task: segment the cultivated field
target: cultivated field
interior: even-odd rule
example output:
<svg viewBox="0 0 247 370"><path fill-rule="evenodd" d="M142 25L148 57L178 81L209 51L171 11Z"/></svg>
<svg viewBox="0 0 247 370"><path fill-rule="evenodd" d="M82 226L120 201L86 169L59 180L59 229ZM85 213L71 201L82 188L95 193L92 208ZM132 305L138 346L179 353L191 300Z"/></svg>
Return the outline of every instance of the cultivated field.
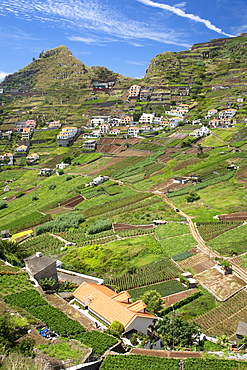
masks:
<svg viewBox="0 0 247 370"><path fill-rule="evenodd" d="M226 275L223 274L213 267L198 274L194 276L197 281L203 286L207 288L219 301L224 301L228 299L246 286L246 282L241 279L234 274Z"/></svg>

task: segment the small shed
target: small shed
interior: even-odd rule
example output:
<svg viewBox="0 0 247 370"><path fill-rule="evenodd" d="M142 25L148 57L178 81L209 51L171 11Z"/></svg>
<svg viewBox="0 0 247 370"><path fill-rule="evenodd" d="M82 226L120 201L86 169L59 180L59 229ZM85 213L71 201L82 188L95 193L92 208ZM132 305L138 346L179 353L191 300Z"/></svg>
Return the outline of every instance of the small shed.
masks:
<svg viewBox="0 0 247 370"><path fill-rule="evenodd" d="M1 231L1 238L2 240L11 238L12 235L10 234L9 230L5 230Z"/></svg>
<svg viewBox="0 0 247 370"><path fill-rule="evenodd" d="M45 256L40 252L35 252L37 253L33 255L24 259L26 269L30 276L34 278L39 281L41 279L48 278L52 278L58 281L57 271L56 266L56 259Z"/></svg>
<svg viewBox="0 0 247 370"><path fill-rule="evenodd" d="M238 324L238 326L236 332L236 336L237 340L242 340L244 336L247 336L247 323L240 321Z"/></svg>

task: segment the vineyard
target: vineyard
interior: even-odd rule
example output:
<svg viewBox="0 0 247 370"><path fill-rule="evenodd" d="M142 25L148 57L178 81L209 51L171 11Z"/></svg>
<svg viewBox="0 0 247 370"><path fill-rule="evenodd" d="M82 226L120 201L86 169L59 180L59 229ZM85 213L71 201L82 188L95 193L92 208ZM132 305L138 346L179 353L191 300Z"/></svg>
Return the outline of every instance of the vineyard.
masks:
<svg viewBox="0 0 247 370"><path fill-rule="evenodd" d="M218 222L201 222L197 224L197 228L199 233L204 240L207 241L213 239L218 236L242 224L242 222L226 221L222 221Z"/></svg>
<svg viewBox="0 0 247 370"><path fill-rule="evenodd" d="M89 332L85 332L85 328L78 322L67 317L68 316L58 309L50 305L41 297L37 291L30 289L22 292L6 296L5 299L6 303L14 307L21 307L30 313L39 320L47 325L54 332L64 337L68 337L71 339L77 339L85 345L92 348L96 356L102 355L107 349L117 343L117 339L106 334L94 331Z"/></svg>
<svg viewBox="0 0 247 370"><path fill-rule="evenodd" d="M130 290L129 291L130 294L132 298L136 299L140 299L143 294L147 291L152 290L154 290L161 294L162 297L165 297L169 295L177 293L188 289L181 283L177 280L171 280L165 282L151 285Z"/></svg>
<svg viewBox="0 0 247 370"><path fill-rule="evenodd" d="M115 278L111 278L105 279L105 284L113 285L117 286L121 290L128 290L128 289L140 287L153 284L159 282L165 281L172 280L176 278L180 275L180 270L168 259L164 259L142 267L136 268L134 274L126 274Z"/></svg>
<svg viewBox="0 0 247 370"><path fill-rule="evenodd" d="M85 230L81 228L70 231L58 233L56 235L60 236L66 240L75 243L77 247L82 247L87 245L102 244L108 243L117 239L117 237L114 232L113 230L109 230L98 233L95 235L90 235L86 234Z"/></svg>
<svg viewBox="0 0 247 370"><path fill-rule="evenodd" d="M138 193L126 197L124 198L118 199L101 204L101 206L94 206L83 211L83 214L86 218L101 215L114 210L114 211L119 208L133 204L150 197L152 196L152 193Z"/></svg>
<svg viewBox="0 0 247 370"><path fill-rule="evenodd" d="M242 370L247 369L247 363L243 361L239 361L223 359L197 358L187 358L185 362L184 370Z"/></svg>
<svg viewBox="0 0 247 370"><path fill-rule="evenodd" d="M116 355L108 355L101 366L100 365L100 370L162 370L179 370L179 360L175 359L159 358L159 357L139 355L128 355L124 356Z"/></svg>
<svg viewBox="0 0 247 370"><path fill-rule="evenodd" d="M232 255L233 253L240 254L246 252L247 242L247 224L243 225L226 232L223 234L216 237L208 242L208 245L213 249L219 252L220 254L225 255Z"/></svg>
<svg viewBox="0 0 247 370"><path fill-rule="evenodd" d="M190 250L189 250L182 252L173 256L172 257L173 260L177 262L178 260L179 262L183 261L188 258L194 255Z"/></svg>
<svg viewBox="0 0 247 370"><path fill-rule="evenodd" d="M27 255L32 255L39 251L46 255L47 256L52 256L56 255L61 254L61 250L64 246L64 242L63 242L47 233L34 237L29 238L28 240L22 243L22 245L25 249Z"/></svg>
<svg viewBox="0 0 247 370"><path fill-rule="evenodd" d="M164 358L151 356L139 355L128 355L124 356L114 355L108 355L101 366L100 370L164 370L232 370L243 370L247 369L247 363L243 361L232 360L211 358L188 358L185 360L181 360L169 358Z"/></svg>
<svg viewBox="0 0 247 370"><path fill-rule="evenodd" d="M241 291L229 299L201 316L195 320L198 325L200 325L204 333L208 335L215 336L225 335L230 336L235 334L239 321L242 321L246 322L247 318L247 292L244 290Z"/></svg>
<svg viewBox="0 0 247 370"><path fill-rule="evenodd" d="M32 285L29 280L27 274L22 272L14 273L16 272L13 272L9 271L15 268L9 268L9 266L4 265L2 269L2 265L0 268L1 272L0 273L0 296L3 297L8 294L13 294L27 289L32 287Z"/></svg>

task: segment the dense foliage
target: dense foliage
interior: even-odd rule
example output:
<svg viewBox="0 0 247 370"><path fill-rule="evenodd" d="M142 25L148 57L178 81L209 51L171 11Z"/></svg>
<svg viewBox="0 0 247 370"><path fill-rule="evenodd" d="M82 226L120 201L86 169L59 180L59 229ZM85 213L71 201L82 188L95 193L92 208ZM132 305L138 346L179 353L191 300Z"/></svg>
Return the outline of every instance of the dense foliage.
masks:
<svg viewBox="0 0 247 370"><path fill-rule="evenodd" d="M101 220L96 222L88 228L88 234L94 234L99 233L103 231L110 230L112 228L112 224L111 220Z"/></svg>
<svg viewBox="0 0 247 370"><path fill-rule="evenodd" d="M130 355L126 356L112 355L108 355L101 366L99 370L127 370L125 369L132 370L162 370L178 370L179 366L179 360L175 359L159 358L159 357L139 355Z"/></svg>
<svg viewBox="0 0 247 370"><path fill-rule="evenodd" d="M166 346L171 349L176 348L189 347L196 343L196 340L199 340L200 332L198 328L195 324L191 322L187 322L181 319L180 317L173 314L172 316L166 316L161 320L158 321L155 326L155 329L165 345Z"/></svg>
<svg viewBox="0 0 247 370"><path fill-rule="evenodd" d="M84 221L84 217L83 215L79 215L75 213L71 212L72 213L68 213L60 215L55 219L37 227L36 230L36 234L39 235L46 232L61 232L73 227L73 228L77 228L81 222L82 223Z"/></svg>

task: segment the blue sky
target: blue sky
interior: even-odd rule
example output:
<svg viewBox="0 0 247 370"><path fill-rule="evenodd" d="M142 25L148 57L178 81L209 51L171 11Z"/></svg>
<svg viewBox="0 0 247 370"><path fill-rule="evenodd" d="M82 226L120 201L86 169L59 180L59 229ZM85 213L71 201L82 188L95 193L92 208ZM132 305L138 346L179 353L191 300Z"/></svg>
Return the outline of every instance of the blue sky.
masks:
<svg viewBox="0 0 247 370"><path fill-rule="evenodd" d="M242 32L247 32L247 0L190 0L186 2L173 0L0 0L0 81L6 74L15 72L24 67L31 62L33 57L37 58L42 50L48 50L61 45L67 46L75 56L89 67L94 66L104 66L115 72L131 77L142 78L152 58L158 54L167 51L178 51L188 49L195 43L208 41L213 38L235 36Z"/></svg>

